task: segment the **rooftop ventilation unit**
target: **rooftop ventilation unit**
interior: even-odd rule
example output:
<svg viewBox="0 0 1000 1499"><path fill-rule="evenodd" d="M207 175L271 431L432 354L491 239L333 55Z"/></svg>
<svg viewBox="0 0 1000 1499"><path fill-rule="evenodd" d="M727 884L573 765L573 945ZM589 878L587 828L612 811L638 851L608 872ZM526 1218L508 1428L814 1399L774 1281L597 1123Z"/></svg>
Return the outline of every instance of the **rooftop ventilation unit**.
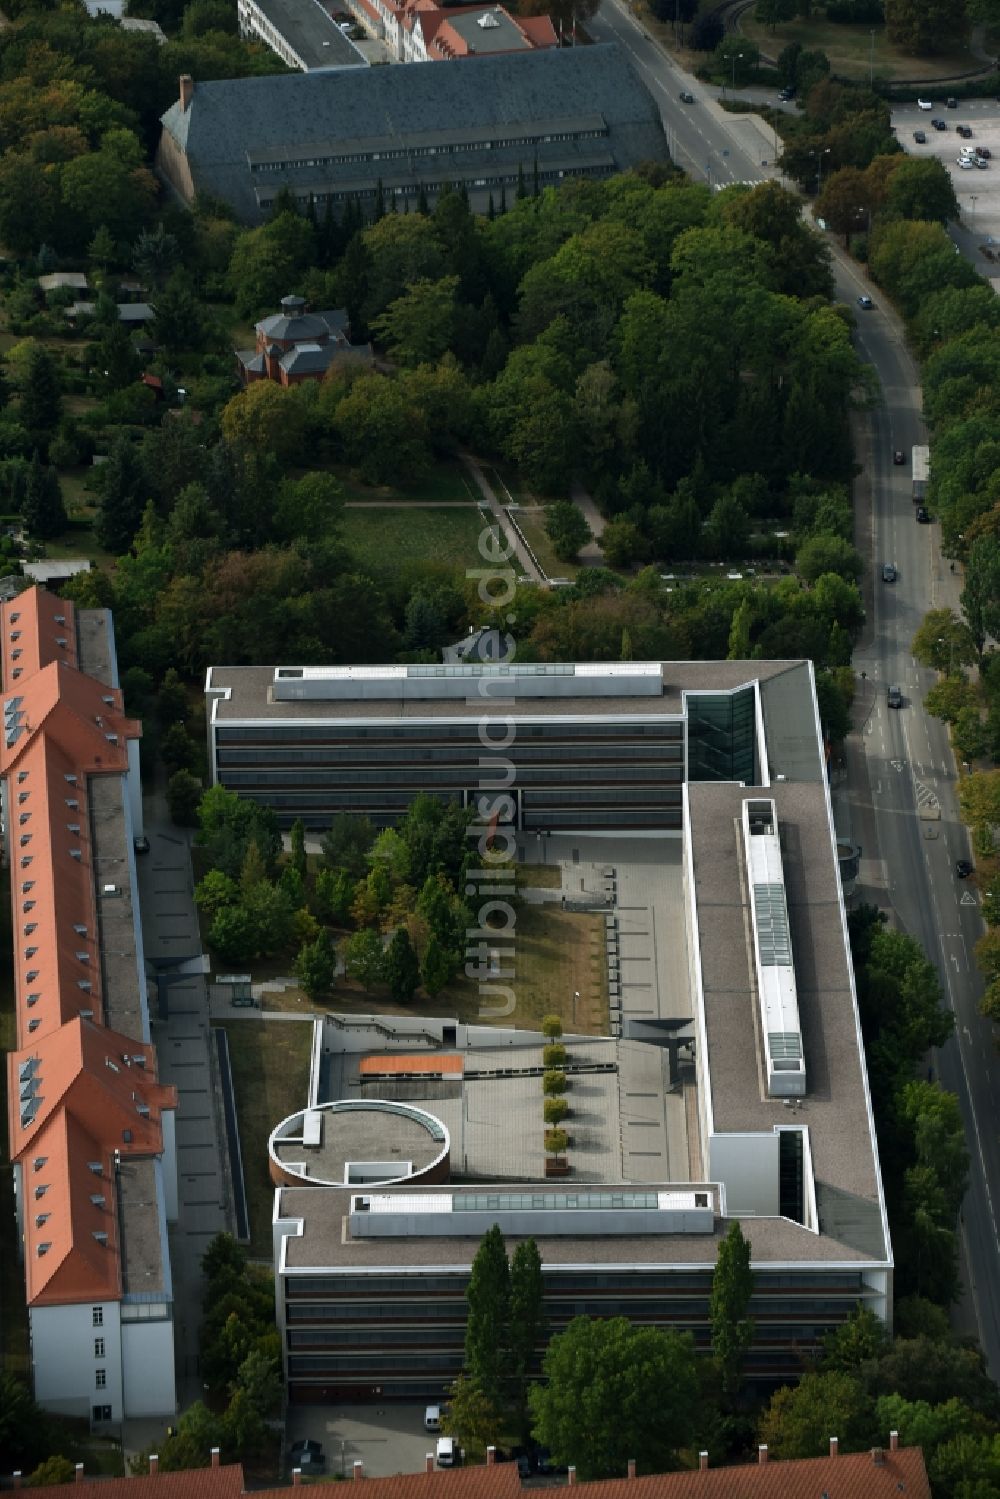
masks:
<svg viewBox="0 0 1000 1499"><path fill-rule="evenodd" d="M480 28L485 30L490 29L498 29L500 24L496 17L489 13L481 15L477 20L477 23Z"/></svg>
<svg viewBox="0 0 1000 1499"><path fill-rule="evenodd" d="M747 799L743 804L743 834L748 884L751 889L755 969L764 1048L767 1089L769 1097L802 1097L806 1091L806 1078L780 841L775 805L770 799Z"/></svg>

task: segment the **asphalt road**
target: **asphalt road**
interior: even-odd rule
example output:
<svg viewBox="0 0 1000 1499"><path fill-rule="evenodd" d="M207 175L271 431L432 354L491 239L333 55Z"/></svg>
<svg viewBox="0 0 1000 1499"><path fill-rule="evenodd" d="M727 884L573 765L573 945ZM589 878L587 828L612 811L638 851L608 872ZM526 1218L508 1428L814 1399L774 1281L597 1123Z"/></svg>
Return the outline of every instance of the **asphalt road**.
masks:
<svg viewBox="0 0 1000 1499"><path fill-rule="evenodd" d="M908 645L927 609L956 602L959 583L940 557L936 526L917 525L910 495L910 467L894 468L892 451L927 439L919 411L918 373L903 343L899 321L876 301L874 312L859 316L858 346L878 372L883 398L872 414L872 452L862 458L872 487L874 592L871 637L855 655L856 670L868 672L861 690L872 708L865 725L864 744L884 893L902 928L918 939L938 968L948 1004L956 1019L955 1036L934 1060L938 1080L960 1097L970 1153L970 1184L963 1211L963 1253L974 1324L993 1376L1000 1377L1000 1243L995 1202L1000 1173L995 1045L992 1026L977 1010L983 987L971 953L983 927L976 888L956 878L955 860L971 857L968 835L958 816L955 767L944 725L924 712L922 699L936 676L915 663ZM904 707L897 712L886 708L886 690L894 683L903 689ZM883 561L896 563L900 579L891 586L876 581Z"/></svg>
<svg viewBox="0 0 1000 1499"><path fill-rule="evenodd" d="M872 491L871 564L877 581L883 561L894 561L901 575L895 585L874 584L869 637L855 656L862 694L870 706L863 737L871 809L869 822L877 847L865 849L867 867L875 866L875 895L891 906L901 927L919 940L940 973L947 1003L956 1017L955 1037L932 1059L936 1077L959 1096L970 1150L970 1183L962 1214L963 1265L974 1327L994 1378L1000 1379L1000 1239L995 1202L1000 1195L1000 1134L993 1027L977 1011L983 987L971 953L983 926L975 888L955 878L955 859L971 856L967 834L957 815L955 767L944 726L923 711L923 696L936 678L914 662L908 646L925 611L938 604L957 604L959 582L939 553L937 527L917 524L911 499L910 448L925 439L918 372L907 350L898 318L876 297L873 312L857 311L859 349L877 373L882 397L871 416L871 453L859 455ZM766 147L766 127L755 134L746 117L726 114L714 102L715 93L680 70L616 0L605 0L589 27L596 40L616 40L625 48L660 106L672 156L693 178L718 183L760 180L777 175ZM852 305L867 287L862 269L847 259L831 239L838 297ZM906 706L898 712L886 708L886 692L892 683L902 687ZM893 466L893 449L907 453L906 467ZM694 94L695 104L680 103L681 90ZM853 794L867 796L867 788L856 786Z"/></svg>

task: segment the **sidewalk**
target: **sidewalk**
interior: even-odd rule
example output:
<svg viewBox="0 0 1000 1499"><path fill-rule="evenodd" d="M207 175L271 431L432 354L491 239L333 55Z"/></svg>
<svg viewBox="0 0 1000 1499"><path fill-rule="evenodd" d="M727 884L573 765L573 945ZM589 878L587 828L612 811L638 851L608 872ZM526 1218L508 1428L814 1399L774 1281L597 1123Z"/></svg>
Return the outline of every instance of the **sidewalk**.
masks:
<svg viewBox="0 0 1000 1499"><path fill-rule="evenodd" d="M491 512L518 561L522 573L535 582L540 583L544 581L534 561L509 522L506 513L476 460L470 454L462 452L460 456L461 460ZM482 565L488 565L485 559Z"/></svg>
<svg viewBox="0 0 1000 1499"><path fill-rule="evenodd" d="M572 479L570 497L583 514L592 532L593 540L587 543L578 554L578 560L582 566L593 567L605 567L605 558L600 542L606 523L593 498L578 479Z"/></svg>

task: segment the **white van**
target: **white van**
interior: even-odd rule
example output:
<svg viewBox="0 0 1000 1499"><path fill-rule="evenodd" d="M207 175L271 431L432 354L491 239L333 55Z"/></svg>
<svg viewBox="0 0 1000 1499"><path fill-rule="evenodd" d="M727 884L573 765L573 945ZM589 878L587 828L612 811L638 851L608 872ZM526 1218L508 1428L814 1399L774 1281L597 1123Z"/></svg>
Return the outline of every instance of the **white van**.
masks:
<svg viewBox="0 0 1000 1499"><path fill-rule="evenodd" d="M427 1431L432 1432L436 1432L440 1431L441 1419L441 1407L438 1405L429 1405L425 1410L424 1424Z"/></svg>
<svg viewBox="0 0 1000 1499"><path fill-rule="evenodd" d="M450 1436L443 1436L438 1439L436 1447L436 1457L437 1465L442 1468L455 1466L456 1457L455 1439Z"/></svg>

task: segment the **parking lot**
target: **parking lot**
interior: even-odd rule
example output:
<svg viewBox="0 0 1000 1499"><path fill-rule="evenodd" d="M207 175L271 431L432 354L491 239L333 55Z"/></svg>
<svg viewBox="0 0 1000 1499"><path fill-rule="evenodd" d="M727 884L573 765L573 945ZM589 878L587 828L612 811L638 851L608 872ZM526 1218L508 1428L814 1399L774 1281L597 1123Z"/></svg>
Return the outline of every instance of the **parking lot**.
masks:
<svg viewBox="0 0 1000 1499"><path fill-rule="evenodd" d="M328 1476L352 1476L354 1461L362 1461L366 1476L382 1477L423 1471L426 1453L435 1451L436 1436L425 1431L423 1422L426 1403L416 1405L388 1403L383 1407L376 1405L288 1405L286 1425L286 1447L299 1440L309 1439L320 1443L325 1452L325 1470Z"/></svg>
<svg viewBox="0 0 1000 1499"><path fill-rule="evenodd" d="M969 230L977 246L991 248L997 259L1000 274L1000 106L994 98L959 102L956 109L947 109L944 95L931 92L926 97L934 103L931 111L921 111L915 104L898 107L893 112L892 121L899 140L906 152L916 157L936 157L943 162L951 175L960 207L963 226ZM985 170L960 168L957 160L961 146L986 146L993 156ZM957 134L956 126L962 124L972 129L971 138L963 139ZM943 121L947 128L940 132L930 124L934 118ZM915 131L922 131L926 137L925 144L914 141Z"/></svg>

